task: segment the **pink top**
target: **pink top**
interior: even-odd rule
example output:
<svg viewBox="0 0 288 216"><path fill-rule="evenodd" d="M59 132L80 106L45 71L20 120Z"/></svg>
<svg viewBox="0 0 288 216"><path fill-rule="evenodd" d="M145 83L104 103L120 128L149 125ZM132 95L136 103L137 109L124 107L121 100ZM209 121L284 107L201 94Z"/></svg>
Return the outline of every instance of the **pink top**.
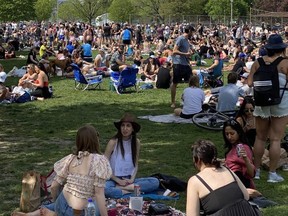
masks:
<svg viewBox="0 0 288 216"><path fill-rule="evenodd" d="M253 188L254 190L255 186L254 183L252 179L247 173L247 168L244 160L242 157L238 157L236 147L236 145L233 145L232 149L227 153L225 161L227 167L233 171L233 172L240 171L245 178L250 179L250 184L252 189ZM252 160L253 162L253 155L252 151L248 145L243 144L243 148L245 149L247 156L251 162ZM255 171L255 166L254 169Z"/></svg>

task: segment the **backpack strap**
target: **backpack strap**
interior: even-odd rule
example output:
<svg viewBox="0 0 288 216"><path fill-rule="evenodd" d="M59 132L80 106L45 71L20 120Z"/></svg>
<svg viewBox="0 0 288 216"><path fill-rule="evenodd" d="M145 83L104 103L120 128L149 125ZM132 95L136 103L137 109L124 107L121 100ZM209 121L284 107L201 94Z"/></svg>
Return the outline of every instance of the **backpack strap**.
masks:
<svg viewBox="0 0 288 216"><path fill-rule="evenodd" d="M277 65L285 58L281 56L280 56L271 63ZM282 93L281 94L280 100L282 100L284 93L285 90L288 90L286 87L288 82L286 78L286 82L283 88L279 88L279 89L283 89Z"/></svg>
<svg viewBox="0 0 288 216"><path fill-rule="evenodd" d="M257 60L260 66L266 65L266 64L263 58L261 57L262 58L258 58Z"/></svg>
<svg viewBox="0 0 288 216"><path fill-rule="evenodd" d="M279 56L279 57L274 60L274 61L269 64L273 65L271 64L276 65L277 65L285 58L281 56ZM263 58L261 57L262 58L258 58L257 60L260 66L265 65L266 65L266 64Z"/></svg>

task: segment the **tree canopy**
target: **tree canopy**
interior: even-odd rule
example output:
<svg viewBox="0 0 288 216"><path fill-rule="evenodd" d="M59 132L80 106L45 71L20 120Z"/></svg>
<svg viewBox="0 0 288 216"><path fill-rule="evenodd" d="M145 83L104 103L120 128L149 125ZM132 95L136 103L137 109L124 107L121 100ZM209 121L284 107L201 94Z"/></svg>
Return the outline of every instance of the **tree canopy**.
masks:
<svg viewBox="0 0 288 216"><path fill-rule="evenodd" d="M0 11L0 17L1 21L16 21L27 20L31 20L35 19L35 14L34 5L36 1L37 0L12 0L14 1L8 0L0 0L0 6L1 4Z"/></svg>
<svg viewBox="0 0 288 216"><path fill-rule="evenodd" d="M75 20L81 20L91 23L98 16L108 12L110 13L110 19L117 21L143 20L148 21L166 22L171 19L172 20L178 19L185 20L184 17L199 15L209 15L215 18L226 15L226 16L230 17L231 13L231 0L12 0L0 0L0 21L7 21L35 20L35 17L38 21L47 20L53 18L53 11L55 15L57 6L56 2L62 2L58 6L58 17L64 20L74 21ZM251 6L254 10L274 11L283 12L288 10L288 0L233 0L233 18L236 20L239 16L248 16Z"/></svg>

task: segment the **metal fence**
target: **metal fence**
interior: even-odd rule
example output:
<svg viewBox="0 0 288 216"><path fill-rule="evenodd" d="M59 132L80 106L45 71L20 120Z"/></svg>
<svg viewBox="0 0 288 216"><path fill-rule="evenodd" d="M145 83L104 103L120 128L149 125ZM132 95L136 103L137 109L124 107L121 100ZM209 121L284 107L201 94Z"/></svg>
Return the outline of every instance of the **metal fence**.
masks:
<svg viewBox="0 0 288 216"><path fill-rule="evenodd" d="M152 16L139 17L131 15L130 14L128 22L134 24L140 23L145 24L155 23L159 24L164 23L170 25L174 23L192 23L196 24L201 23L207 26L211 27L216 24L223 24L229 26L231 23L231 15L224 15L215 17L202 15L166 15L162 17ZM257 15L250 15L252 16L238 17L233 17L233 23L246 24L250 24L254 26L260 26L263 22L271 26L278 25L284 26L288 21L288 17L268 17Z"/></svg>

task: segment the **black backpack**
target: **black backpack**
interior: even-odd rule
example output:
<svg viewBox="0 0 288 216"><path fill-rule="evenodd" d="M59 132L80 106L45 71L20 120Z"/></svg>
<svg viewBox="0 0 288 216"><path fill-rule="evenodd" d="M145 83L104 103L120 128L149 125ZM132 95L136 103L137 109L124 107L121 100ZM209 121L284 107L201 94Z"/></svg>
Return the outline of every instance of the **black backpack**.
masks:
<svg viewBox="0 0 288 216"><path fill-rule="evenodd" d="M266 62L262 58L258 58L258 61L260 66L256 71L253 76L254 93L255 105L258 106L267 106L280 104L287 84L287 80L285 86L280 96L280 92L279 81L279 76L277 66L284 58L283 57L279 57L271 63L264 63Z"/></svg>

